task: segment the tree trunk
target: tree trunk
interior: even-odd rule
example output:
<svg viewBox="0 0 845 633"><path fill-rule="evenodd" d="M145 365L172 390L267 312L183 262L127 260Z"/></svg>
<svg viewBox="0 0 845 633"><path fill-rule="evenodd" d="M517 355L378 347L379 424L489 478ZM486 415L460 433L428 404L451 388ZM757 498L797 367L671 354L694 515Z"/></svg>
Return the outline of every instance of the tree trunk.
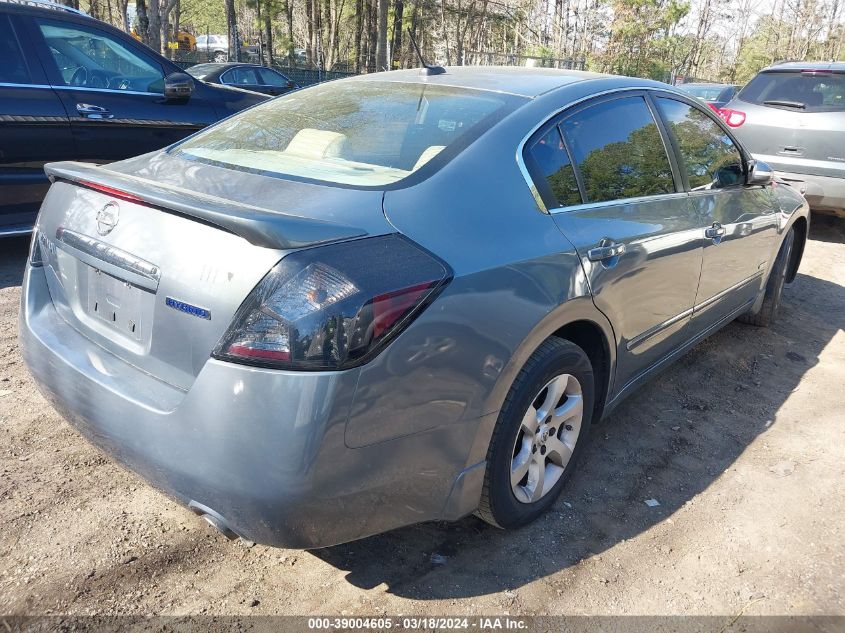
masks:
<svg viewBox="0 0 845 633"><path fill-rule="evenodd" d="M265 6L264 21L264 32L265 54L265 62L268 66L272 66L274 62L273 49L273 37L271 15L271 5L269 0Z"/></svg>
<svg viewBox="0 0 845 633"><path fill-rule="evenodd" d="M314 22L312 16L312 5L311 0L305 0L306 26L306 57L307 63L316 68L315 60L314 33ZM289 0L291 3L293 0Z"/></svg>
<svg viewBox="0 0 845 633"><path fill-rule="evenodd" d="M376 71L388 70L387 53L387 36L388 6L389 0L377 0L377 33L376 56Z"/></svg>
<svg viewBox="0 0 845 633"><path fill-rule="evenodd" d="M149 33L149 20L146 3L146 0L136 0L136 11L137 23L136 30L138 35L143 43L148 45L150 44Z"/></svg>
<svg viewBox="0 0 845 633"><path fill-rule="evenodd" d="M160 4L159 0L149 0L148 16L149 20L148 30L149 46L158 53L162 53L161 28L161 23Z"/></svg>
<svg viewBox="0 0 845 633"><path fill-rule="evenodd" d="M129 23L127 10L128 0L118 0L118 8L120 12L120 24L125 32L129 33L131 28Z"/></svg>
<svg viewBox="0 0 845 633"><path fill-rule="evenodd" d="M367 67L367 72L372 72L377 71L376 57L377 39L377 29L376 4L377 0L368 0L368 11L367 22L368 26Z"/></svg>
<svg viewBox="0 0 845 633"><path fill-rule="evenodd" d="M256 20L259 28L258 37L258 61L260 65L264 65L265 50L264 33L261 27L262 22L261 9L261 0L256 0Z"/></svg>
<svg viewBox="0 0 845 633"><path fill-rule="evenodd" d="M451 59L449 47L448 28L446 17L446 0L441 0L440 7L443 42L445 47L446 57L446 66L451 65Z"/></svg>
<svg viewBox="0 0 845 633"><path fill-rule="evenodd" d="M310 4L312 26L311 27L311 44L314 57L314 66L318 68L322 68L323 54L322 48L321 27L321 10L319 0L306 0L306 4Z"/></svg>
<svg viewBox="0 0 845 633"><path fill-rule="evenodd" d="M290 66L295 66L296 64L294 39L293 28L293 0L287 0L285 4L285 11L287 27L288 43L288 58Z"/></svg>
<svg viewBox="0 0 845 633"><path fill-rule="evenodd" d="M401 67L402 38L404 4L404 0L395 0L394 7L393 38L391 57L391 69Z"/></svg>
<svg viewBox="0 0 845 633"><path fill-rule="evenodd" d="M364 0L356 0L355 9L355 23L354 46L354 69L356 73L360 73L362 69L362 39L364 23Z"/></svg>
<svg viewBox="0 0 845 633"><path fill-rule="evenodd" d="M225 5L227 24L228 40L228 55L230 60L240 62L240 44L238 32L237 17L235 9L235 4L234 0L225 0ZM152 2L157 0L150 0Z"/></svg>

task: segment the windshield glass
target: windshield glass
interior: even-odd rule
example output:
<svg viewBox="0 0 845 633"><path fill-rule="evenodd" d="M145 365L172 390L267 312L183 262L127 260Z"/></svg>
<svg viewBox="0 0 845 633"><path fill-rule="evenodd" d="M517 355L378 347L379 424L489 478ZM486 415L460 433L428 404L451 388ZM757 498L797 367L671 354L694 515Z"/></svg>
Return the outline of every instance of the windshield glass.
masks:
<svg viewBox="0 0 845 633"><path fill-rule="evenodd" d="M413 83L362 81L342 81L326 83L280 97L228 119L188 139L171 150L178 156L243 171L304 178L340 184L377 187L392 184L408 176L439 155L453 156L497 120L515 108L523 99L499 93Z"/></svg>
<svg viewBox="0 0 845 633"><path fill-rule="evenodd" d="M776 107L790 108L799 111L845 111L845 74L821 71L783 71L759 73L740 93L739 97L742 101Z"/></svg>

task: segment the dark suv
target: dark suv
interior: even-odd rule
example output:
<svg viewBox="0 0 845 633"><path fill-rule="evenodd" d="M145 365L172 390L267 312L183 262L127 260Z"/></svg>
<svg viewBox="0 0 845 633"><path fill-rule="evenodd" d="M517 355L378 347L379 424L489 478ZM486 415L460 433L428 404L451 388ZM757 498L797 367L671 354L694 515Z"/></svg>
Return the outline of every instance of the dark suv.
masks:
<svg viewBox="0 0 845 633"><path fill-rule="evenodd" d="M0 235L29 233L49 183L42 169L46 162L70 159L100 163L123 159L164 147L228 115L266 99L265 95L194 81L176 65L119 30L68 7L38 0L0 0L0 207Z"/></svg>
<svg viewBox="0 0 845 633"><path fill-rule="evenodd" d="M845 217L845 62L791 62L778 64L760 71L719 113L753 155L773 167L779 177L793 185L803 193L813 210Z"/></svg>

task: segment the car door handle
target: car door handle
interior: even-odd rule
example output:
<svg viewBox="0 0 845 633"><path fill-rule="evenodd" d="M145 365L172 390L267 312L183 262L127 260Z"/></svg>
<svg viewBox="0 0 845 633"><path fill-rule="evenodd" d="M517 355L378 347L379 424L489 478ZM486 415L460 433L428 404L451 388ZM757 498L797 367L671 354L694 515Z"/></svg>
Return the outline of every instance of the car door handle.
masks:
<svg viewBox="0 0 845 633"><path fill-rule="evenodd" d="M96 105L84 103L78 103L76 106L77 112L83 117L93 119L108 119L115 118L113 114L105 108Z"/></svg>
<svg viewBox="0 0 845 633"><path fill-rule="evenodd" d="M705 229L705 237L712 239L718 239L725 235L726 230L720 223L716 222L712 226Z"/></svg>
<svg viewBox="0 0 845 633"><path fill-rule="evenodd" d="M626 244L610 242L607 240L602 240L599 246L592 248L587 252L587 256L590 261L601 261L613 258L624 254L626 250Z"/></svg>

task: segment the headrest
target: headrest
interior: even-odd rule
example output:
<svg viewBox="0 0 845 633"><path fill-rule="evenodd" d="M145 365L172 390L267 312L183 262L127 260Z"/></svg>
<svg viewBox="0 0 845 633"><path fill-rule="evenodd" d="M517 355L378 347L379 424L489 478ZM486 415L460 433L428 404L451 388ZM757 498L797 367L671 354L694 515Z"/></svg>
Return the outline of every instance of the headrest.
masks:
<svg viewBox="0 0 845 633"><path fill-rule="evenodd" d="M284 152L307 158L321 158L338 156L346 140L346 135L335 132L306 128L299 131L288 144Z"/></svg>
<svg viewBox="0 0 845 633"><path fill-rule="evenodd" d="M443 150L446 147L442 145L433 145L425 149L421 154L414 166L413 171L417 170L423 166Z"/></svg>

